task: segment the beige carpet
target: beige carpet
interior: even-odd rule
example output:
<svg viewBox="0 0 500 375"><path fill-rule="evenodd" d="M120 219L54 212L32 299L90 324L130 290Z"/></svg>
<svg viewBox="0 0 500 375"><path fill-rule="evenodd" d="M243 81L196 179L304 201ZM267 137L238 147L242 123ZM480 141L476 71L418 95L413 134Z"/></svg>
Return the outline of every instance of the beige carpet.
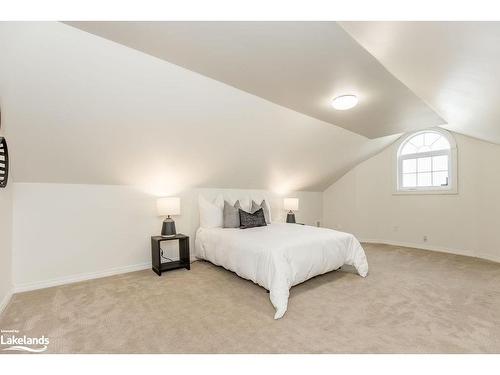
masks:
<svg viewBox="0 0 500 375"><path fill-rule="evenodd" d="M366 280L347 270L329 273L292 288L288 311L282 320L273 320L274 310L264 289L208 262L194 262L191 271L179 270L166 273L160 278L148 270L15 295L0 319L0 329L16 329L29 336L45 335L50 338L49 352L56 353L437 353L500 352L500 264L476 259L427 251L381 245L364 245L370 265L370 273Z"/></svg>

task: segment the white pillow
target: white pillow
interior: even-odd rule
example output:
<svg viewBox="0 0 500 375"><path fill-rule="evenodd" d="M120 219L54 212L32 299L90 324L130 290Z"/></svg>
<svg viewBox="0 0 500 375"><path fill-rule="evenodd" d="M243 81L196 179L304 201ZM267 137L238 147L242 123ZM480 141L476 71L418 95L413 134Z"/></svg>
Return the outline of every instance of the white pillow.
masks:
<svg viewBox="0 0 500 375"><path fill-rule="evenodd" d="M223 226L223 209L224 201L223 196L219 194L213 203L204 198L203 196L199 195L199 207L200 223L200 227L207 228L214 228Z"/></svg>
<svg viewBox="0 0 500 375"><path fill-rule="evenodd" d="M239 199L241 207L243 210L249 212L251 207L251 201L248 196Z"/></svg>
<svg viewBox="0 0 500 375"><path fill-rule="evenodd" d="M272 222L272 212L270 202L271 201L267 198L265 198L265 203L266 203L269 215L269 221Z"/></svg>

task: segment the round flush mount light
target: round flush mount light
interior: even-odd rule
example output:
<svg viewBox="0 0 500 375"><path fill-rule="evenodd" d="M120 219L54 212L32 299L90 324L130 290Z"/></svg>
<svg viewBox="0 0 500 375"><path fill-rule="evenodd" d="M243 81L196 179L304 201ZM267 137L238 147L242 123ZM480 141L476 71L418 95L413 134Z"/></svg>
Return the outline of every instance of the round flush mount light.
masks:
<svg viewBox="0 0 500 375"><path fill-rule="evenodd" d="M333 108L337 110L347 110L352 108L356 106L358 102L358 100L357 96L353 95L343 95L337 97L333 99L332 104Z"/></svg>

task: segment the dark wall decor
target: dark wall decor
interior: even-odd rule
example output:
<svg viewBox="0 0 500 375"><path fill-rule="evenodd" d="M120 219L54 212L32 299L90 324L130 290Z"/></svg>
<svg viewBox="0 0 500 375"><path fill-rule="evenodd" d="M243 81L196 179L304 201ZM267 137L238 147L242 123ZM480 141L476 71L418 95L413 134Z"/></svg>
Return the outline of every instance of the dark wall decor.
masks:
<svg viewBox="0 0 500 375"><path fill-rule="evenodd" d="M1 137L0 138L0 188L5 188L7 185L8 176L9 168L9 161L7 144L5 138Z"/></svg>
<svg viewBox="0 0 500 375"><path fill-rule="evenodd" d="M0 136L0 188L5 188L7 185L8 176L9 168L9 161L7 144L5 138ZM1 110L0 112L0 129L1 127Z"/></svg>

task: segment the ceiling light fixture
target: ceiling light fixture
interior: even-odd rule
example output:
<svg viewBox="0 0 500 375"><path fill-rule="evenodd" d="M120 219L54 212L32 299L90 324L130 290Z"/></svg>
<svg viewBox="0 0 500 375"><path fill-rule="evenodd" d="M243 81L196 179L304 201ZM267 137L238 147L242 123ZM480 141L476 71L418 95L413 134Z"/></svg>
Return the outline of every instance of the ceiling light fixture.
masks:
<svg viewBox="0 0 500 375"><path fill-rule="evenodd" d="M334 98L332 102L332 106L337 110L347 110L352 108L356 106L358 102L358 98L354 95L342 95L335 98Z"/></svg>

